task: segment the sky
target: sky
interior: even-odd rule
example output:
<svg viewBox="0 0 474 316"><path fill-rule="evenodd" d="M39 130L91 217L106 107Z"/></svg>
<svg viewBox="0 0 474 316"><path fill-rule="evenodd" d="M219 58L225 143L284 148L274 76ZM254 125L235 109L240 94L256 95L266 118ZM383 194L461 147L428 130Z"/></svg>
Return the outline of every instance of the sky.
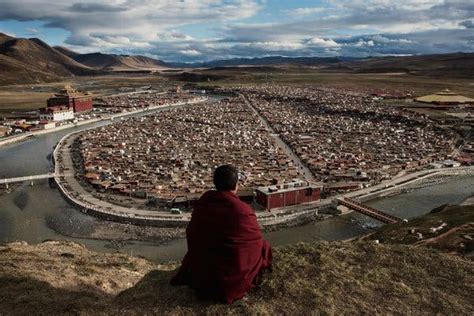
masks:
<svg viewBox="0 0 474 316"><path fill-rule="evenodd" d="M97 52L123 54L139 54L171 62L192 62L236 58L275 56L310 56L325 57L340 56L355 57L427 54L474 51L474 0L311 0L110 0L98 1L58 0L54 1L34 0L0 0L0 32L19 37L37 37L52 45L61 45L82 53Z"/></svg>

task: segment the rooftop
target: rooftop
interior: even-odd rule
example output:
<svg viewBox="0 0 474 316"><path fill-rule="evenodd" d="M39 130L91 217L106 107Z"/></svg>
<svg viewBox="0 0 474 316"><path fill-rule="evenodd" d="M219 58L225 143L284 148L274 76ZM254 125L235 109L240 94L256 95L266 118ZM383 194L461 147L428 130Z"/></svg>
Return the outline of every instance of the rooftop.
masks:
<svg viewBox="0 0 474 316"><path fill-rule="evenodd" d="M260 187L257 188L257 190L265 194L272 194L293 191L296 189L316 188L320 188L323 186L310 183L308 182L303 180L297 179L293 179L292 182L284 183L279 185L275 185Z"/></svg>
<svg viewBox="0 0 474 316"><path fill-rule="evenodd" d="M415 100L419 102L430 103L456 103L460 104L469 103L474 103L474 99L469 98L455 93L448 89L444 90L431 95L428 95L416 98Z"/></svg>
<svg viewBox="0 0 474 316"><path fill-rule="evenodd" d="M54 97L82 97L91 96L91 93L89 92L82 92L75 89L69 85L67 85L62 89L61 89L59 93L56 93Z"/></svg>

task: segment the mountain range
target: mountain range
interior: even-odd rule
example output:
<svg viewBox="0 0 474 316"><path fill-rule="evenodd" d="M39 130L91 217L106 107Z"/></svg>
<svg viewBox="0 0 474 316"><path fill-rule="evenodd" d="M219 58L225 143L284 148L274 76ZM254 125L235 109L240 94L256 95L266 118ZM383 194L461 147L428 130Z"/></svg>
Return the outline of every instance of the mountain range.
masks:
<svg viewBox="0 0 474 316"><path fill-rule="evenodd" d="M347 72L400 72L425 75L437 75L441 74L449 76L474 77L474 53L455 53L451 54L390 57L355 58L351 57L287 57L277 56L258 58L244 58L195 63L170 63L144 56L118 55L114 54L94 53L82 54L61 46L52 47L38 38L16 38L0 32L0 84L36 83L59 80L65 77L105 74L115 72L142 72L161 71L173 68L204 68L274 66L297 67L309 67L316 68L322 71Z"/></svg>

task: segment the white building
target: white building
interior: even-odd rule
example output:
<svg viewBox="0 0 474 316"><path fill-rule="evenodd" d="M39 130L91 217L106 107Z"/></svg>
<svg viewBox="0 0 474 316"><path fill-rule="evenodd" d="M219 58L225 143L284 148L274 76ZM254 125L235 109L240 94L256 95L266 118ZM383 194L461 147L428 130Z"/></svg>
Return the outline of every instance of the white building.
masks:
<svg viewBox="0 0 474 316"><path fill-rule="evenodd" d="M74 113L72 108L68 107L47 107L49 108L45 108L40 111L40 120L55 121L59 121L70 120L74 119Z"/></svg>
<svg viewBox="0 0 474 316"><path fill-rule="evenodd" d="M37 125L42 129L51 129L56 127L56 124L54 122L48 121L42 121Z"/></svg>

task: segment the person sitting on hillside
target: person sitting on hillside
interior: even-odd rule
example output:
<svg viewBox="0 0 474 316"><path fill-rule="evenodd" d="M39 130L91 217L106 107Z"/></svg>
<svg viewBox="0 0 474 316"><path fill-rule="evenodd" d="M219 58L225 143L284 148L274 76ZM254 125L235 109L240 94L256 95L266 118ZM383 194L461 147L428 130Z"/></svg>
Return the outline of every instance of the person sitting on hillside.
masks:
<svg viewBox="0 0 474 316"><path fill-rule="evenodd" d="M230 304L244 296L248 291L256 286L261 277L264 270L271 269L272 255L269 243L263 239L254 211L249 205L240 200L236 193L238 189L238 172L236 168L230 165L224 165L217 168L214 173L214 183L216 190L206 192L195 204L191 219L186 230L188 251L177 274L171 280L171 285L188 285L195 289L200 297L217 299Z"/></svg>

